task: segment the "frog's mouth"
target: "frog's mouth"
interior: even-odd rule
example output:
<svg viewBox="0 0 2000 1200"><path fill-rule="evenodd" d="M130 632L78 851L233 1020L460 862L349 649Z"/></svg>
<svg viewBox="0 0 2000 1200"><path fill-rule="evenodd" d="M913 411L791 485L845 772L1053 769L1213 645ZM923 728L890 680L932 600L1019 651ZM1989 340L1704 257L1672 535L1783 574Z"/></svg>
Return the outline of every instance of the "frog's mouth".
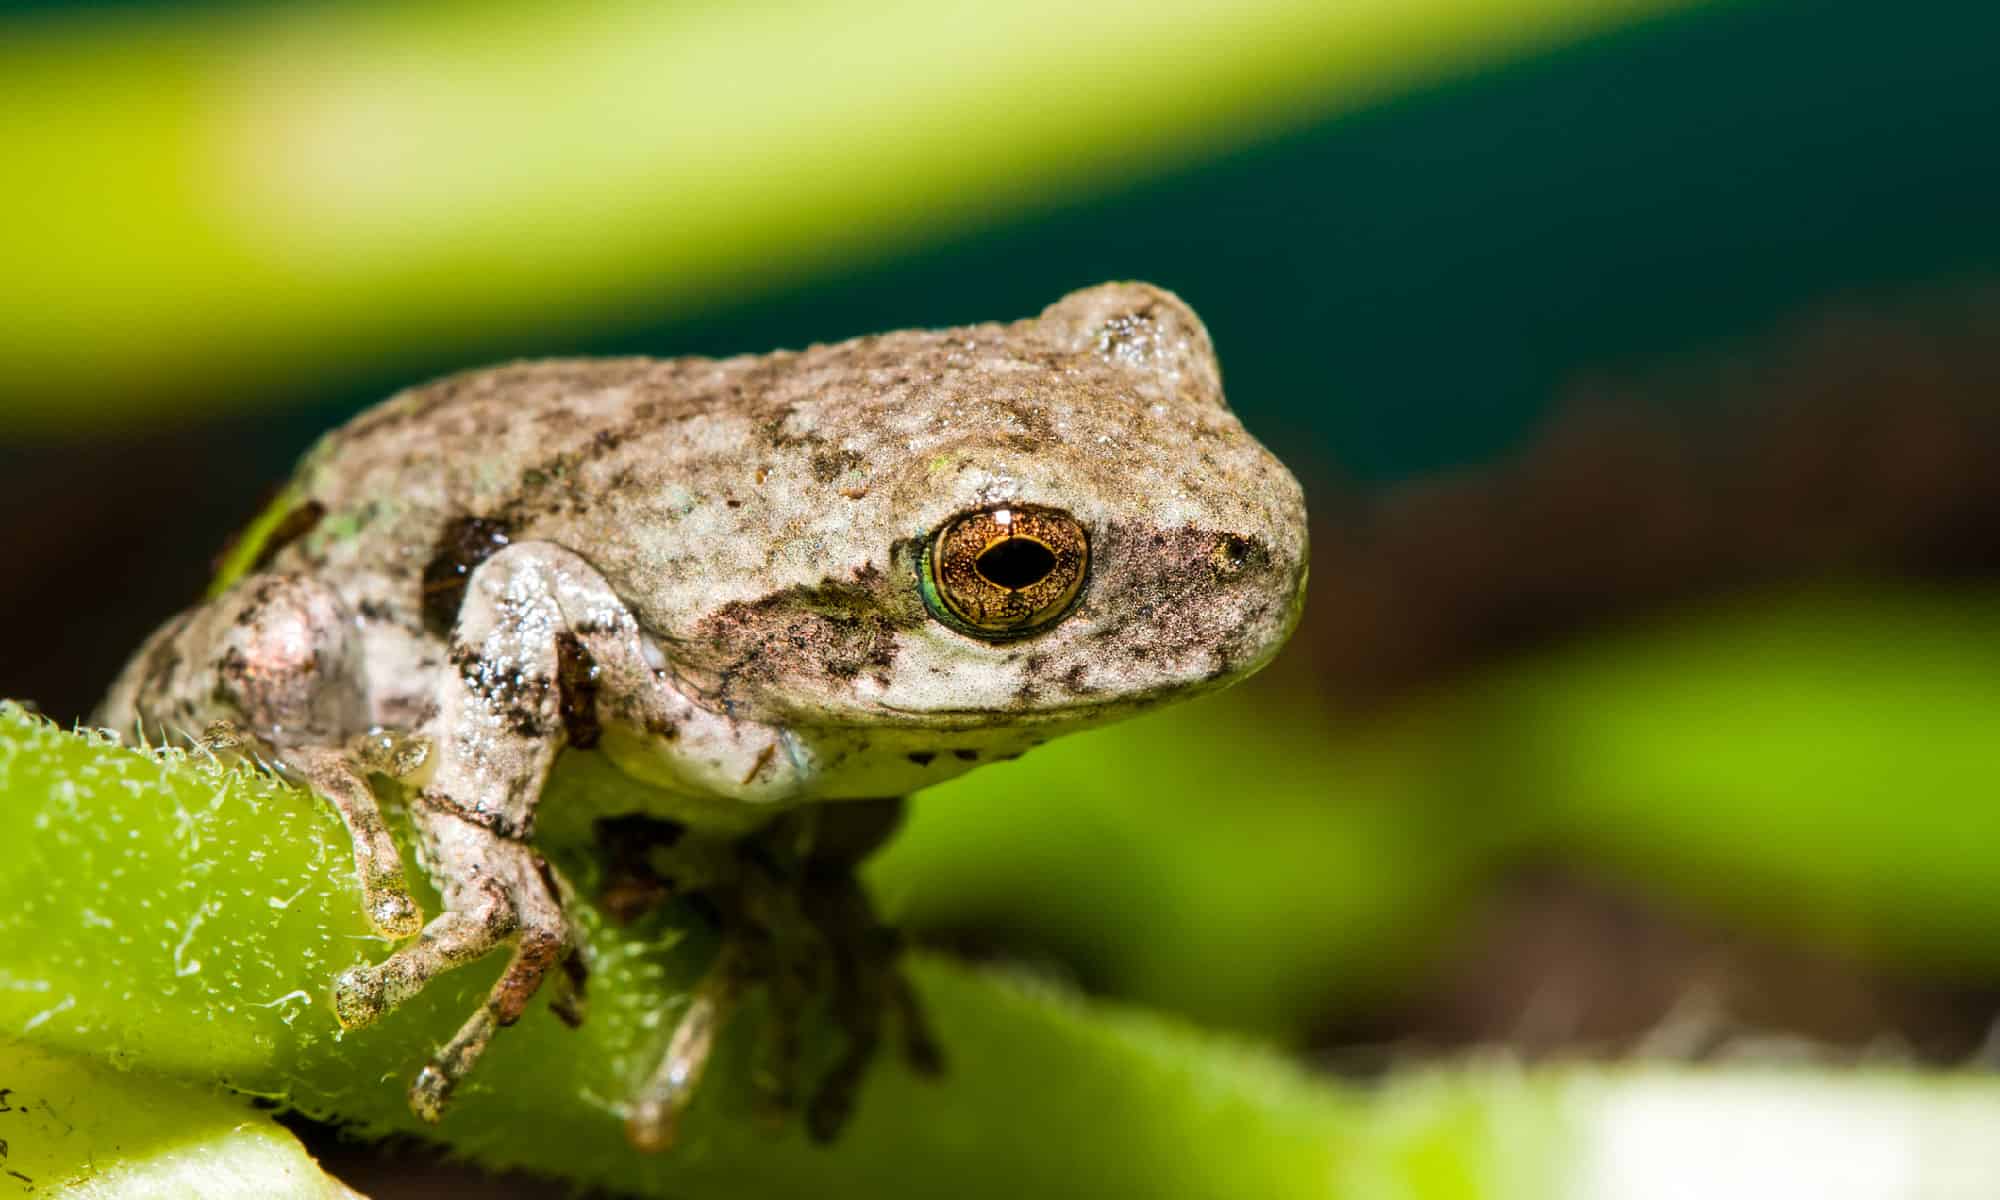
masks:
<svg viewBox="0 0 2000 1200"><path fill-rule="evenodd" d="M1112 696L1072 698L1059 703L1022 702L1017 706L949 708L919 708L880 704L879 711L914 726L924 725L966 729L1004 725L1014 726L1077 723L1110 718L1154 706L1181 692L1153 696L1127 694Z"/></svg>

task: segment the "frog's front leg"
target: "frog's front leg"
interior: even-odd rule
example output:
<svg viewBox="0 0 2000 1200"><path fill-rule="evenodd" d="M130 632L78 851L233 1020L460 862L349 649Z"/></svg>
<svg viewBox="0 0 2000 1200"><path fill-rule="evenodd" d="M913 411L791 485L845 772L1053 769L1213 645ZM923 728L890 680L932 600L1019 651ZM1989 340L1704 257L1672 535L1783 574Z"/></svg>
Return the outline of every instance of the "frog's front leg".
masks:
<svg viewBox="0 0 2000 1200"><path fill-rule="evenodd" d="M593 730L596 713L612 714L622 724L660 731L717 749L716 770L754 754L673 690L649 664L637 621L597 572L578 555L550 543L513 544L480 565L469 578L437 694L438 714L428 725L435 771L411 807L446 909L418 939L382 962L345 971L335 983L336 1012L345 1027L363 1026L405 1001L444 971L478 960L512 940L510 963L481 1006L420 1074L411 1091L412 1109L425 1120L437 1121L452 1090L473 1066L497 1029L518 1019L552 966L574 963L577 948L548 866L527 844L544 784L559 748Z"/></svg>

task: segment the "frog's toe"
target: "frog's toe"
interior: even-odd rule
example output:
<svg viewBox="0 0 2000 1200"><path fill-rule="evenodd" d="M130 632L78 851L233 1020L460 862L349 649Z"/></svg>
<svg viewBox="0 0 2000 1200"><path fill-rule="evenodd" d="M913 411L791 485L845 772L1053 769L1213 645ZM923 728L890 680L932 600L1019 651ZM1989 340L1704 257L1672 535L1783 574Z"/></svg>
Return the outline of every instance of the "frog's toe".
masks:
<svg viewBox="0 0 2000 1200"><path fill-rule="evenodd" d="M419 1073L409 1089L408 1100L412 1112L426 1124L439 1124L453 1091L487 1047L500 1023L492 1006L488 1005L477 1010L446 1045L438 1051Z"/></svg>
<svg viewBox="0 0 2000 1200"><path fill-rule="evenodd" d="M424 911L409 893L399 874L394 880L373 880L367 891L366 906L371 923L380 936L395 940L401 940L415 935L422 930L425 922Z"/></svg>
<svg viewBox="0 0 2000 1200"><path fill-rule="evenodd" d="M553 989L549 1003L550 1011L568 1027L577 1028L583 1024L588 1012L587 987L588 970L586 962L576 947L582 940L573 931L571 948L558 964L560 971L553 976Z"/></svg>
<svg viewBox="0 0 2000 1200"><path fill-rule="evenodd" d="M746 940L740 935L726 937L715 961L697 985L654 1074L627 1105L626 1128L628 1143L642 1152L657 1153L670 1149L679 1139L679 1125L711 1057L718 1036L738 1006L751 973Z"/></svg>
<svg viewBox="0 0 2000 1200"><path fill-rule="evenodd" d="M367 965L358 965L340 973L334 981L332 989L333 1002L336 1016L343 1029L353 1030L371 1024L390 1008L387 990L379 973Z"/></svg>
<svg viewBox="0 0 2000 1200"><path fill-rule="evenodd" d="M904 1061L915 1074L927 1078L941 1078L947 1071L947 1060L941 1045L931 1028L920 998L900 964L892 964L892 974L889 980L890 1004L898 1019L903 1036L902 1047Z"/></svg>

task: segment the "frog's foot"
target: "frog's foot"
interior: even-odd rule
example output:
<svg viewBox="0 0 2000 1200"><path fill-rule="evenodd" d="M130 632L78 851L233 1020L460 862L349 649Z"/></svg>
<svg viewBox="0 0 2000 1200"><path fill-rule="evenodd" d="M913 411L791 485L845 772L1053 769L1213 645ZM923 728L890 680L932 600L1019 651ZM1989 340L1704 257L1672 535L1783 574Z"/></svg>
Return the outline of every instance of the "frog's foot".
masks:
<svg viewBox="0 0 2000 1200"><path fill-rule="evenodd" d="M398 941L415 934L424 926L423 911L411 893L401 858L367 780L367 765L345 748L314 746L274 746L226 719L210 722L193 742L203 752L222 762L253 761L272 766L332 804L349 832L365 915L380 936Z"/></svg>
<svg viewBox="0 0 2000 1200"><path fill-rule="evenodd" d="M768 1114L782 1121L798 1110L802 1026L813 1001L825 997L827 1011L847 1039L840 1056L814 1089L806 1108L806 1131L818 1142L833 1140L852 1112L857 1093L880 1047L885 1019L900 1026L905 1059L921 1075L941 1074L944 1062L900 965L901 938L877 918L853 871L859 859L893 828L899 801L834 815L818 839L800 833L823 815L812 813L802 822L788 819L737 846L738 869L727 882L694 891L718 915L723 942L708 972L696 987L657 1069L628 1105L627 1139L642 1151L670 1149L723 1027L751 985L765 985L770 1012L759 1034L753 1078ZM698 839L690 839L666 859L699 853Z"/></svg>
<svg viewBox="0 0 2000 1200"><path fill-rule="evenodd" d="M848 1039L843 1053L817 1085L806 1112L806 1129L815 1141L833 1141L852 1114L860 1087L878 1050L885 1016L893 1018L901 1030L903 1057L913 1072L936 1078L945 1070L942 1051L929 1029L919 999L901 967L902 938L897 930L882 924L850 867L836 875L830 872L808 884L806 909L832 952L834 971L831 1012Z"/></svg>
<svg viewBox="0 0 2000 1200"><path fill-rule="evenodd" d="M279 752L279 760L337 809L349 833L366 915L381 936L397 940L410 937L424 927L424 913L410 891L399 852L385 824L362 765L343 749L294 747Z"/></svg>
<svg viewBox="0 0 2000 1200"><path fill-rule="evenodd" d="M412 1111L426 1122L437 1123L454 1088L470 1071L498 1029L516 1022L550 970L561 966L554 1006L558 1015L573 1021L580 1018L581 965L575 954L574 933L557 898L557 885L545 862L524 843L502 836L444 806L420 802L415 811L445 886L446 911L426 925L418 938L381 963L350 968L334 981L335 1012L344 1028L363 1027L413 997L438 974L483 958L512 938L512 953L507 967L480 1007L419 1073L408 1094Z"/></svg>

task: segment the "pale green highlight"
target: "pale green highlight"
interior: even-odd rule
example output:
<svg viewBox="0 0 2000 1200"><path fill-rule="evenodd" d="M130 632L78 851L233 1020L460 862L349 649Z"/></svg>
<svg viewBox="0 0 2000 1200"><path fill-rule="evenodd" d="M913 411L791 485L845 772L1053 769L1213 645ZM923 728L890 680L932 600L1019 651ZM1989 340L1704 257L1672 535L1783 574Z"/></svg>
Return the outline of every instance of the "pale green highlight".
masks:
<svg viewBox="0 0 2000 1200"><path fill-rule="evenodd" d="M255 567L271 537L283 520L298 505L300 494L295 486L287 486L237 536L221 559L205 595L211 599L218 596Z"/></svg>

